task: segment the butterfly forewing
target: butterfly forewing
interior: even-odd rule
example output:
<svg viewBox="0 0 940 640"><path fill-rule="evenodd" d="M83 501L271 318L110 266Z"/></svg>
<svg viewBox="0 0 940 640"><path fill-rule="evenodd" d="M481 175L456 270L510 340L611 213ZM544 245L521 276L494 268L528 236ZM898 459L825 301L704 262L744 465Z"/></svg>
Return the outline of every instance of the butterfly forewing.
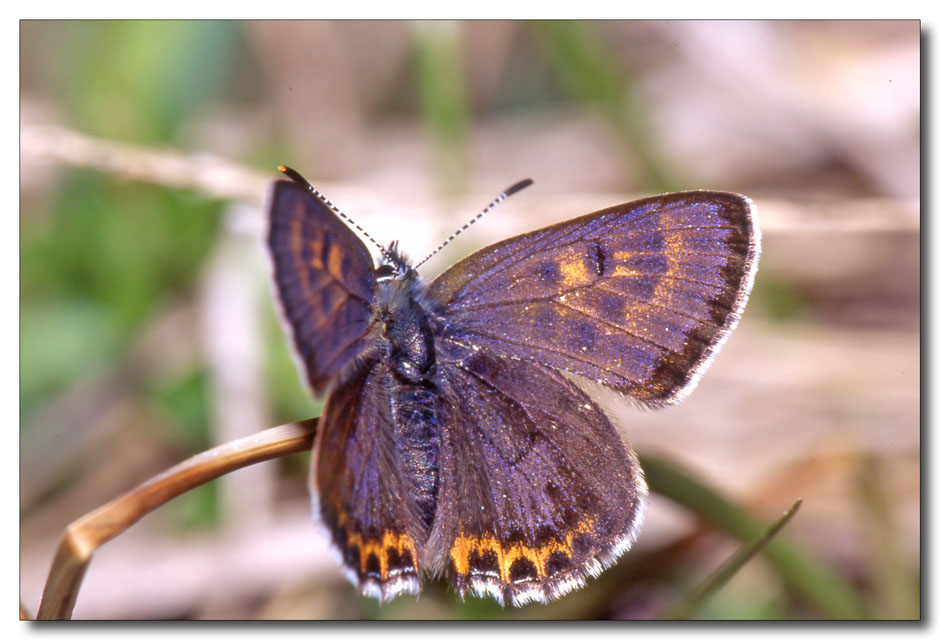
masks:
<svg viewBox="0 0 940 640"><path fill-rule="evenodd" d="M275 281L284 316L291 329L296 348L303 362L311 388L318 393L363 349L371 315L375 288L373 261L365 246L345 224L304 186L295 182L280 180L273 187L268 245L273 259Z"/></svg>
<svg viewBox="0 0 940 640"><path fill-rule="evenodd" d="M451 267L430 285L430 296L443 303L449 323L448 336L455 341L504 356L527 359L589 377L648 404L666 404L680 399L693 387L717 347L737 322L750 289L759 253L759 237L750 200L732 193L699 191L653 197L613 207L491 245Z"/></svg>
<svg viewBox="0 0 940 640"><path fill-rule="evenodd" d="M443 368L442 423L453 426L442 433L442 487L435 531L440 545L439 560L458 592L488 593L507 605L549 600L579 586L587 575L595 575L631 545L644 516L646 490L639 464L604 413L587 395L558 372L529 362L491 357L480 352L473 352Z"/></svg>

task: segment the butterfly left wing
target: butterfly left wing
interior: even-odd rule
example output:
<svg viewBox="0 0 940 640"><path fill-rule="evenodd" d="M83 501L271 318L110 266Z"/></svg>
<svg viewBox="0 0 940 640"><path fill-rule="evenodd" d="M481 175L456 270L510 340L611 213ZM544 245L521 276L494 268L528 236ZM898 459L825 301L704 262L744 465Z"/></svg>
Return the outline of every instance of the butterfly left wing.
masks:
<svg viewBox="0 0 940 640"><path fill-rule="evenodd" d="M277 293L296 348L304 366L309 384L316 393L322 392L334 377L367 348L375 285L373 261L366 247L341 219L309 191L309 186L292 181L280 180L273 185L270 207L270 226L267 241L272 258Z"/></svg>
<svg viewBox="0 0 940 640"><path fill-rule="evenodd" d="M539 365L469 351L440 369L442 382L441 483L438 511L428 545L429 567L443 570L461 596L470 591L494 596L499 602L520 605L531 600L546 601L580 586L587 575L596 575L631 545L642 523L647 491L637 459L619 435L602 409L561 373Z"/></svg>
<svg viewBox="0 0 940 640"><path fill-rule="evenodd" d="M349 576L364 594L387 600L402 592L419 593L420 554L427 533L414 500L414 489L408 484L395 451L393 418L388 389L392 386L391 373L383 363L375 363L332 389L319 423L310 482L315 501L315 510L328 530Z"/></svg>
<svg viewBox="0 0 940 640"><path fill-rule="evenodd" d="M428 287L432 298L442 302L450 339L507 357L530 360L585 376L650 405L672 404L688 394L741 315L753 281L760 249L760 236L752 203L746 197L726 192L694 191L657 196L619 205L490 245L446 270Z"/></svg>

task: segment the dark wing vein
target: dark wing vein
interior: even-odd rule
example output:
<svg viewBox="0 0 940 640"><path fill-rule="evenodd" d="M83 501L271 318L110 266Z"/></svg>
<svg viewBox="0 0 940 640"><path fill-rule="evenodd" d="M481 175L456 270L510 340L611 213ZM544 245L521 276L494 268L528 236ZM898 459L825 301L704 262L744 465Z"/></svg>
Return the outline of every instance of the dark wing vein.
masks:
<svg viewBox="0 0 940 640"><path fill-rule="evenodd" d="M603 280L612 281L616 279L623 279L648 276L691 283L704 286L716 291L721 289L712 284L687 278L656 273L637 272L630 276L619 276L615 278L601 278L593 282L568 288L547 296L475 303L461 305L461 311L465 311L483 308L508 306L548 301L554 301L561 296L582 290L597 287L604 291L621 295L630 300L634 300L653 305L650 302L636 298L632 298L621 292L598 286ZM661 307L667 309L669 307Z"/></svg>
<svg viewBox="0 0 940 640"><path fill-rule="evenodd" d="M527 406L508 394L501 388L493 384L472 370L461 367L461 369L477 380L483 385L497 394L506 401L520 408L537 429L538 433L544 437L547 444L558 454L558 458L567 461L566 452L560 449L555 441L550 437L550 433L541 428L538 420L532 415ZM544 478L532 476L525 468L516 469L502 453L496 443L481 429L477 426L476 430L480 437L488 443L504 464L506 477L511 477L513 472L523 475L528 481L526 485L536 486ZM575 474L582 479L584 475L570 465L566 465L566 470L570 473ZM566 422L552 413L545 412L559 424L563 424Z"/></svg>
<svg viewBox="0 0 940 640"><path fill-rule="evenodd" d="M497 336L474 328L461 328L461 333L466 334L473 334L496 341L545 352L553 353L564 357L564 359L576 361L597 369L608 370L594 362L579 358L568 352L550 348L543 345L533 345L528 343ZM458 340L453 340L459 344L466 345ZM619 374L615 374L621 378L626 378ZM522 359L517 357L511 356L515 359Z"/></svg>
<svg viewBox="0 0 940 640"><path fill-rule="evenodd" d="M473 287L479 287L495 277L503 273L512 267L530 258L532 254L537 253L541 245L552 240L560 240L579 231L593 222L592 220L586 220L581 224L575 226L559 237L551 233L540 234L538 230L531 232L532 238L525 238L527 244L514 254L511 258L507 258L491 268L484 274L479 275L472 281ZM506 242L511 243L512 239ZM472 255L467 259L472 259Z"/></svg>
<svg viewBox="0 0 940 640"><path fill-rule="evenodd" d="M569 309L574 312L617 330L625 335L630 336L636 339L647 343L651 345L667 351L674 351L671 348L661 345L650 339L633 333L629 331L625 328L606 321L590 314L585 311L572 307L564 303L559 302L558 304L563 307Z"/></svg>

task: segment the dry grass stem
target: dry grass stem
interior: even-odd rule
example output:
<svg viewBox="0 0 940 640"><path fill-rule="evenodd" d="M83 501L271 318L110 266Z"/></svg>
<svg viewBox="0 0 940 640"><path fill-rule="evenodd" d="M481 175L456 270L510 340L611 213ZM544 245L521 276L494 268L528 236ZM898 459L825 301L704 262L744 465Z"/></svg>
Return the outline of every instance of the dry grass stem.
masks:
<svg viewBox="0 0 940 640"><path fill-rule="evenodd" d="M312 446L317 420L313 419L275 427L203 452L164 472L69 525L54 558L36 619L70 619L86 568L95 550L109 540L120 534L143 516L177 496L218 477L245 466L290 454L309 450Z"/></svg>
<svg viewBox="0 0 940 640"><path fill-rule="evenodd" d="M110 142L55 125L24 125L20 131L21 156L25 162L30 160L93 168L114 176L177 188L190 189L212 197L242 200L248 202L259 203L270 182L270 176L260 174L216 155L208 153L187 154L179 151L166 151L124 143Z"/></svg>

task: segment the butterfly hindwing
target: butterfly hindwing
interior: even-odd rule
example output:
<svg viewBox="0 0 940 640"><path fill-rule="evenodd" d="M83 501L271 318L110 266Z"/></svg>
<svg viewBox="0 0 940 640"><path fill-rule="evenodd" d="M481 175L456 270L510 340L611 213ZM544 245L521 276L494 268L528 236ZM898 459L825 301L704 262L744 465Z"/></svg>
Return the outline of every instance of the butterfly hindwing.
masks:
<svg viewBox="0 0 940 640"><path fill-rule="evenodd" d="M646 488L638 461L599 406L561 373L526 361L503 359L471 351L443 372L442 419L441 496L431 547L437 547L437 561L459 593L488 593L507 605L551 599L581 585L586 575L596 575L632 544L641 524L645 510Z"/></svg>
<svg viewBox="0 0 940 640"><path fill-rule="evenodd" d="M444 305L452 339L499 355L530 360L591 378L645 403L655 405L675 402L691 391L718 346L736 324L750 291L760 248L753 207L747 198L732 193L697 191L658 196L616 206L490 245L456 264L430 284L429 294Z"/></svg>
<svg viewBox="0 0 940 640"><path fill-rule="evenodd" d="M419 555L427 535L413 499L413 488L408 486L395 450L395 429L391 412L389 369L379 362L332 390L320 421L311 481L317 499L320 518L329 531L350 576L362 592L386 600L402 592L418 593L419 589Z"/></svg>
<svg viewBox="0 0 940 640"><path fill-rule="evenodd" d="M297 351L304 365L309 383L315 392L321 392L333 378L363 350L372 310L375 288L373 261L366 247L344 223L303 185L292 181L279 180L273 187L268 245L273 259L275 281L284 316L291 330Z"/></svg>

